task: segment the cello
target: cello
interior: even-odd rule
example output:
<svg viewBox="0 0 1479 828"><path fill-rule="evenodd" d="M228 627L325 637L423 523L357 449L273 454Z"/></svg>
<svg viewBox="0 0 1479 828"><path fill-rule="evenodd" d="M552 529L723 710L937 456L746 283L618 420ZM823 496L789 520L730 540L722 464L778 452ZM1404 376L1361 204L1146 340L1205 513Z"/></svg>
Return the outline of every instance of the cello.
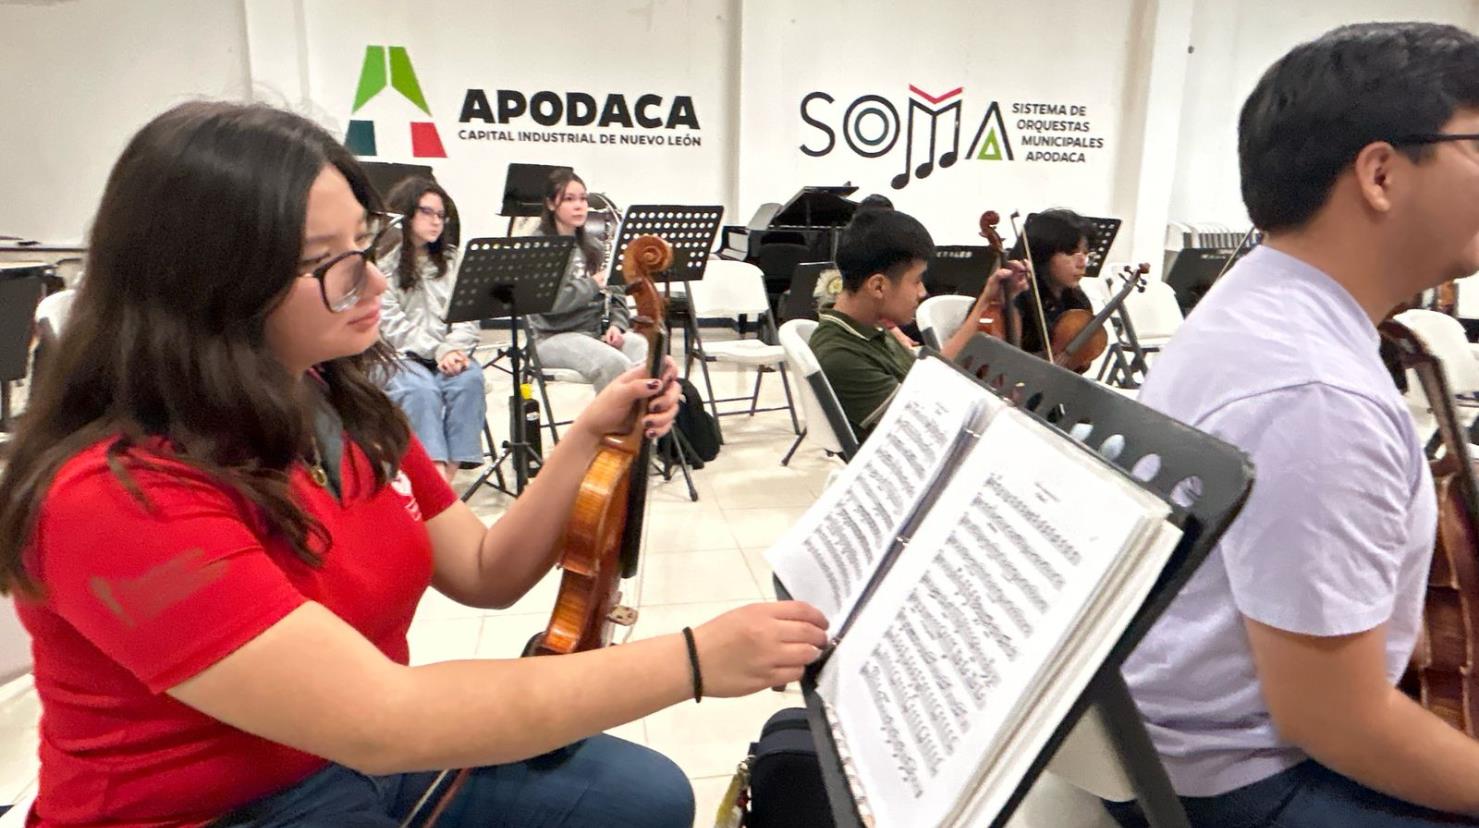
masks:
<svg viewBox="0 0 1479 828"><path fill-rule="evenodd" d="M1479 522L1479 488L1468 452L1468 442L1454 409L1452 393L1439 361L1413 332L1395 319L1387 319L1378 326L1383 339L1395 348L1400 366L1415 371L1437 422L1443 454L1430 462L1438 504L1438 524L1423 611L1422 633L1399 687L1439 718L1473 738L1479 737Z"/></svg>
<svg viewBox="0 0 1479 828"><path fill-rule="evenodd" d="M624 432L604 436L582 481L561 542L561 582L555 605L545 631L535 636L525 649L525 656L560 655L597 649L611 644L613 625L629 626L636 622L637 611L620 605L620 581L637 573L652 449L642 426L649 404L644 400L636 403ZM667 242L650 234L633 239L622 257L628 292L638 307L630 334L647 338L650 376L659 378L668 347L664 330L665 304L650 277L672 265L672 251ZM471 769L460 769L421 828L433 828L465 783ZM401 824L408 827L449 772L444 771L430 786L426 794Z"/></svg>
<svg viewBox="0 0 1479 828"><path fill-rule="evenodd" d="M1126 266L1121 273L1124 283L1116 294L1096 313L1081 309L1071 309L1063 312L1055 322L1051 333L1051 344L1054 364L1082 374L1107 348L1107 335L1104 326L1110 315L1120 308L1133 290L1145 291L1145 277L1151 268L1147 262L1135 266Z"/></svg>

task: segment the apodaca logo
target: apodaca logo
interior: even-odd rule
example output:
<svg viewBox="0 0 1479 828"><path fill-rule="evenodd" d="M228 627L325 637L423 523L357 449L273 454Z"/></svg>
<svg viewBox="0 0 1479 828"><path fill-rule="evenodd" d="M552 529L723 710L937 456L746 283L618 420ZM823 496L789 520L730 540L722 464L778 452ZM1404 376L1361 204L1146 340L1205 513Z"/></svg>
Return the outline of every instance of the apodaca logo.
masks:
<svg viewBox="0 0 1479 828"><path fill-rule="evenodd" d="M401 46L367 46L351 114L356 114L389 87L430 118L431 113L406 49ZM443 158L447 155L435 124L431 121L409 120L412 156L419 158ZM369 157L377 156L376 121L362 118L350 120L345 139L346 146L355 156Z"/></svg>

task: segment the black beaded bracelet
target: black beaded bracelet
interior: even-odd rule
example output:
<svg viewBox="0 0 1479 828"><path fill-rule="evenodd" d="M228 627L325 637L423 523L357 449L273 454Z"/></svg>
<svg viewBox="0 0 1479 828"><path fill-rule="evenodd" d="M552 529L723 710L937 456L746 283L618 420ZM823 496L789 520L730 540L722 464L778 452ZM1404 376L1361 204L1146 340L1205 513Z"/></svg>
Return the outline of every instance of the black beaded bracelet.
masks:
<svg viewBox="0 0 1479 828"><path fill-rule="evenodd" d="M682 631L686 642L692 672L694 699L696 703L701 702L703 694L703 685L695 640L692 628L684 627Z"/></svg>

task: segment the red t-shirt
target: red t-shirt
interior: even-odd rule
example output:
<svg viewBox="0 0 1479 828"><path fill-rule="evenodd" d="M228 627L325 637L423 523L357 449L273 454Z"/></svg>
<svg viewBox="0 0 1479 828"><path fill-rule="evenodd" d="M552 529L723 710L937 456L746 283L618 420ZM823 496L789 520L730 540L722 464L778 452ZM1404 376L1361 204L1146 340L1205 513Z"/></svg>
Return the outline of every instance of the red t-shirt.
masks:
<svg viewBox="0 0 1479 828"><path fill-rule="evenodd" d="M164 693L228 655L309 600L323 604L397 663L408 663L407 629L432 575L431 546L423 524L457 499L414 437L396 479L376 492L368 457L347 440L342 471L344 502L313 483L301 465L292 471L292 493L333 539L319 569L303 563L285 543L267 536L254 510L228 488L163 453L132 451L129 471L153 508L142 506L109 470L103 442L80 453L63 465L42 504L33 558L45 594L40 602L17 601L20 618L33 637L35 682L41 702L39 795L27 824L33 826L196 826L210 821L250 801L293 785L325 766L327 761L237 730L180 703Z"/></svg>

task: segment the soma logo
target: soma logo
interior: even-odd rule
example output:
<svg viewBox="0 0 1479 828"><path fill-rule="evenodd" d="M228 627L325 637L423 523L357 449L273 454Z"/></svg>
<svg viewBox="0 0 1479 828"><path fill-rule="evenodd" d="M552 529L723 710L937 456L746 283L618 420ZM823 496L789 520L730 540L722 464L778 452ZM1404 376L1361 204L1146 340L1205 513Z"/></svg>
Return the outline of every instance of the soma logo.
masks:
<svg viewBox="0 0 1479 828"><path fill-rule="evenodd" d="M964 87L959 87L935 96L911 84L905 117L889 98L874 94L861 95L842 108L828 92L814 91L801 98L800 119L818 132L818 146L811 146L812 138L800 145L801 151L811 157L827 156L837 147L839 130L848 148L862 158L881 158L894 150L902 134L906 148L902 170L890 180L893 189L903 189L914 179L928 178L937 169L950 168L963 158L989 161L1014 160L1014 153L999 103L993 100L988 104L965 154L961 152ZM924 131L927 123L928 147L919 163L915 164L916 134ZM947 122L942 130L941 119Z"/></svg>
<svg viewBox="0 0 1479 828"><path fill-rule="evenodd" d="M429 118L431 113L405 46L367 46L351 114L357 113L389 87ZM446 153L435 123L429 120L409 120L412 156L420 158L445 158ZM377 156L376 121L361 118L350 120L345 139L346 147L356 156L371 157Z"/></svg>

